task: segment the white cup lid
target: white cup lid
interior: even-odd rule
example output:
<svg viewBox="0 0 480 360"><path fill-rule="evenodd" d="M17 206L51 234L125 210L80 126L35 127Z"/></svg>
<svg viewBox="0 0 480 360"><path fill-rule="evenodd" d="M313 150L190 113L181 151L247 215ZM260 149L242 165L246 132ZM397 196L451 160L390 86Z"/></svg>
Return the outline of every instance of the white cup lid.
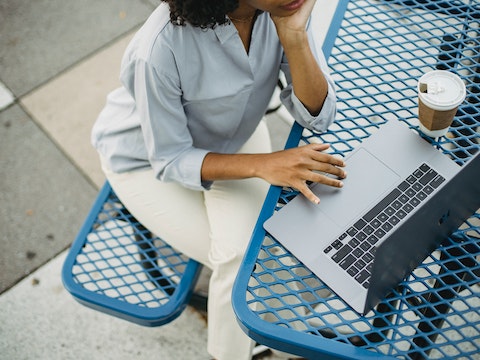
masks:
<svg viewBox="0 0 480 360"><path fill-rule="evenodd" d="M444 70L434 70L423 75L420 79L417 86L418 94L424 104L435 110L444 111L458 107L465 99L466 95L466 89L465 85L459 76L451 72Z"/></svg>

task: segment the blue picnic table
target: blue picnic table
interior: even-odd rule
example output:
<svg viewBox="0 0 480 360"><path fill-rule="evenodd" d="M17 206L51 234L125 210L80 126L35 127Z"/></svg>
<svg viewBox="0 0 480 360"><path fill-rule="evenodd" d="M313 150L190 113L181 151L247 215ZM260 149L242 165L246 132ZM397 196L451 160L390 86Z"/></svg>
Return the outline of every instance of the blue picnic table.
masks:
<svg viewBox="0 0 480 360"><path fill-rule="evenodd" d="M233 304L239 323L247 334L260 343L311 359L361 359L392 358L409 359L444 358L480 359L480 264L480 211L475 213L376 307L363 317L357 314L267 232L262 227L267 218L298 194L294 189L272 186L266 199L233 291ZM461 77L467 87L467 98L459 108L449 132L446 136L434 139L418 133L458 164L464 164L480 149L480 0L337 0L337 7L323 46L337 88L338 112L335 123L324 133L314 133L294 123L285 148L318 141L329 143L333 154L346 155L387 121L401 121L418 132L417 80L426 72L437 69L453 71Z"/></svg>

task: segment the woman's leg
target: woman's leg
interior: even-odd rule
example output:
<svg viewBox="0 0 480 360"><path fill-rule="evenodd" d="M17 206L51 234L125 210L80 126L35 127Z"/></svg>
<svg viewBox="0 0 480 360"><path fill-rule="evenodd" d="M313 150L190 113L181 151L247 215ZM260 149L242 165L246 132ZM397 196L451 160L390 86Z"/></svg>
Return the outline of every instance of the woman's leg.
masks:
<svg viewBox="0 0 480 360"><path fill-rule="evenodd" d="M211 230L211 246L209 256L209 260L212 265L212 272L209 288L208 317L208 352L217 359L225 360L234 359L250 359L254 343L241 329L238 324L232 308L231 297L232 288L266 194L270 185L257 177L243 180L223 181L216 181L209 192L205 192L205 202ZM239 152L249 153L271 152L270 140L266 126L261 122L255 133Z"/></svg>
<svg viewBox="0 0 480 360"><path fill-rule="evenodd" d="M208 352L218 360L243 359L250 359L253 342L238 326L231 304L231 291L241 262L269 186L265 181L258 179L251 179L227 181L215 181L210 190L205 192L192 191L174 183L163 183L157 180L151 170L117 174L104 167L105 174L116 194L129 211L147 228L179 251L209 267L212 271L209 288L208 321ZM271 152L270 141L266 125L262 122L252 136L239 152Z"/></svg>
<svg viewBox="0 0 480 360"><path fill-rule="evenodd" d="M210 227L205 209L203 192L189 190L178 184L161 182L156 179L152 170L139 171L117 174L104 167L103 169L111 186L124 205L135 218L144 226L180 252L210 268L212 267L208 259L210 245Z"/></svg>

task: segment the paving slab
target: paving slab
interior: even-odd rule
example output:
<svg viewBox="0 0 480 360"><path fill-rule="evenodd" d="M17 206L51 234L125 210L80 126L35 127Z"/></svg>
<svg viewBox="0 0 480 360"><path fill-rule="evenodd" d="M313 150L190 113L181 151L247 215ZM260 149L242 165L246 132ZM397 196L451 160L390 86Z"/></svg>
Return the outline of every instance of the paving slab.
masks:
<svg viewBox="0 0 480 360"><path fill-rule="evenodd" d="M0 293L63 250L72 242L86 215L96 194L96 190L86 179L32 121L19 105L14 105L0 113L0 205L0 287Z"/></svg>
<svg viewBox="0 0 480 360"><path fill-rule="evenodd" d="M99 187L103 184L105 178L101 170L97 153L90 143L90 135L91 129L99 113L105 104L107 94L119 86L120 63L124 51L133 35L132 31L111 44L94 55L86 59L21 99L21 104L48 135L83 172Z"/></svg>
<svg viewBox="0 0 480 360"><path fill-rule="evenodd" d="M155 7L152 2L144 1L116 0L104 0L100 1L92 0L73 1L55 0L2 0L0 5L0 79L16 96L20 97L58 74L71 66L142 23Z"/></svg>
<svg viewBox="0 0 480 360"><path fill-rule="evenodd" d="M211 358L206 351L207 330L205 319L192 308L187 307L180 317L166 325L154 328L144 327L92 310L76 302L64 288L60 279L61 268L67 253L63 253L35 272L0 297L0 359L97 360L170 359L206 360Z"/></svg>

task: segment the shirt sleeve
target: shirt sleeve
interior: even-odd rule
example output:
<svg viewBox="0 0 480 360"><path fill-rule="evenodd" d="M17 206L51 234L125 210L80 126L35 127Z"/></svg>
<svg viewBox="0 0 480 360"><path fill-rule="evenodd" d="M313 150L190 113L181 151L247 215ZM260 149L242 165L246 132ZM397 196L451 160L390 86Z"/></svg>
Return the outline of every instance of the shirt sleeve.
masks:
<svg viewBox="0 0 480 360"><path fill-rule="evenodd" d="M320 42L312 29L310 21L307 27L307 32L310 46L314 56L327 81L328 87L328 93L320 113L316 116L311 115L310 113L296 96L293 89L289 65L284 54L281 65L281 69L285 76L287 81L287 85L282 91L280 97L283 104L298 123L304 127L320 132L326 131L329 126L333 123L336 115L336 107L337 99L335 89L335 85L330 73Z"/></svg>
<svg viewBox="0 0 480 360"><path fill-rule="evenodd" d="M207 190L211 183L201 181L201 168L204 158L209 151L193 147L192 137L187 126L187 119L181 100L181 90L178 77L173 74L165 72L159 73L157 69L144 60L136 60L134 67L133 83L130 84L132 88L140 120L142 132L147 150L149 161L158 179L167 182L177 182L188 188L195 190Z"/></svg>

